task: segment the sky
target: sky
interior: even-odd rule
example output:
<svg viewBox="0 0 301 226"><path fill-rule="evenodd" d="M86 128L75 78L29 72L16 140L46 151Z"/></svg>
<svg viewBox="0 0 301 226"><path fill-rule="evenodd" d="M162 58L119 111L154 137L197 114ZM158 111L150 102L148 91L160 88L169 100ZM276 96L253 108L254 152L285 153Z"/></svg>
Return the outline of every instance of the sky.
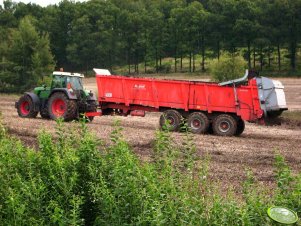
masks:
<svg viewBox="0 0 301 226"><path fill-rule="evenodd" d="M57 4L63 0L13 0L13 2L22 2L26 4L29 3L33 3L43 6L43 7L48 5L51 4ZM3 7L3 0L0 0L0 3ZM75 1L79 1L82 2L86 0L77 0Z"/></svg>

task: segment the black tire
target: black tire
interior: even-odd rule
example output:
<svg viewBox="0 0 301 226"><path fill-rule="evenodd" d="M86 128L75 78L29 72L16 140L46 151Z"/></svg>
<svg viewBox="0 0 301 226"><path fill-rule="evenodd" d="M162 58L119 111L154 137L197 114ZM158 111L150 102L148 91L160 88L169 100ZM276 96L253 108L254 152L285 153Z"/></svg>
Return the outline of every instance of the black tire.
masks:
<svg viewBox="0 0 301 226"><path fill-rule="evenodd" d="M240 136L243 132L245 128L245 123L242 119L238 119L237 124L237 129L235 135L236 136Z"/></svg>
<svg viewBox="0 0 301 226"><path fill-rule="evenodd" d="M163 112L164 113L160 116L160 120L159 123L161 128L165 128L169 130L170 131L179 131L180 128L182 123L182 117L180 113L178 111L174 110L167 110Z"/></svg>
<svg viewBox="0 0 301 226"><path fill-rule="evenodd" d="M32 98L28 95L23 95L19 100L17 106L17 111L19 116L23 118L35 118L39 112L34 110L34 104Z"/></svg>
<svg viewBox="0 0 301 226"><path fill-rule="evenodd" d="M87 101L88 106L87 111L88 112L96 112L97 110L97 102L93 100L88 100L90 101ZM85 112L81 113L80 112L79 117L80 119L84 119L82 118L86 119L87 122L92 122L94 118L94 116L90 116L86 117L84 116Z"/></svg>
<svg viewBox="0 0 301 226"><path fill-rule="evenodd" d="M98 111L97 110L97 102L93 100L89 100L91 101L88 101L88 103L90 106L89 107L89 111L94 112ZM94 118L94 116L89 116L88 118L90 123L91 122L92 122Z"/></svg>
<svg viewBox="0 0 301 226"><path fill-rule="evenodd" d="M208 117L203 113L201 112L192 112L188 117L187 124L189 129L192 133L199 134L203 134L207 132L210 124Z"/></svg>
<svg viewBox="0 0 301 226"><path fill-rule="evenodd" d="M66 121L70 121L77 118L77 104L75 100L70 100L65 94L61 92L57 92L52 95L49 99L48 104L48 110L50 118L55 120L59 118L63 118L65 122Z"/></svg>
<svg viewBox="0 0 301 226"><path fill-rule="evenodd" d="M207 131L207 134L213 135L214 134L213 129L212 123L210 123Z"/></svg>
<svg viewBox="0 0 301 226"><path fill-rule="evenodd" d="M50 119L50 114L49 116L48 108L47 107L43 108L40 112L40 116L45 119Z"/></svg>
<svg viewBox="0 0 301 226"><path fill-rule="evenodd" d="M224 136L234 136L237 130L237 120L230 115L226 114L220 114L214 118L212 126L213 126L213 131L215 135Z"/></svg>
<svg viewBox="0 0 301 226"><path fill-rule="evenodd" d="M267 114L268 117L273 119L279 117L282 113L284 111L280 110L278 111L268 111Z"/></svg>

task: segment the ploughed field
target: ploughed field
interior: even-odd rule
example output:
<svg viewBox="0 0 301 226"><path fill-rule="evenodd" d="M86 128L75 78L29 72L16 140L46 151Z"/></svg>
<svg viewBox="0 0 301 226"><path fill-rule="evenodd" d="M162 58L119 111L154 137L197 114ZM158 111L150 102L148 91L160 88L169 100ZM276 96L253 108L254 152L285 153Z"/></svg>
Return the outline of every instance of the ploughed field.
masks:
<svg viewBox="0 0 301 226"><path fill-rule="evenodd" d="M246 128L243 134L239 137L220 137L212 135L192 135L196 145L198 155L203 156L210 155L210 161L209 177L215 181L219 181L222 190L229 187L233 186L237 192L241 190L241 183L245 177L245 169L251 169L259 182L271 186L274 184L273 173L274 156L275 152L282 153L294 171L301 171L301 123L288 122L284 121L283 125L269 127L246 123ZM95 117L94 121L88 124L89 128L96 133L98 137L105 141L109 141L109 136L113 128L114 121L119 120L125 138L133 148L134 152L144 161L149 161L152 153L152 149L156 131L159 127L159 122L160 113L148 113L145 118L127 116L129 117L109 116ZM0 112L2 112L2 120L11 134L20 138L26 145L35 146L37 133L43 129L54 132L55 122L50 120L41 119L39 115L36 119L29 119L19 118L13 103L18 100L19 96L5 95L1 95L0 102ZM287 101L289 109L294 110L301 110L301 79L286 79L279 79L284 83ZM96 83L94 78L89 78L84 81L86 89L97 90ZM181 144L184 135L180 133L171 133L175 143Z"/></svg>

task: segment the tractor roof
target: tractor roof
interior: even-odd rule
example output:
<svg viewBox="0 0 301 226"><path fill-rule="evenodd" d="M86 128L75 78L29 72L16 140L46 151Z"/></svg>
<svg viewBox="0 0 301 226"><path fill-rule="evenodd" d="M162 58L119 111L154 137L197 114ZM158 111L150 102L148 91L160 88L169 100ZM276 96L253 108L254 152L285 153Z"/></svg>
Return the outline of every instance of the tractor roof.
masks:
<svg viewBox="0 0 301 226"><path fill-rule="evenodd" d="M78 73L64 72L58 71L54 71L53 74L54 75L68 76L73 77L79 77L83 78L85 76L82 74Z"/></svg>

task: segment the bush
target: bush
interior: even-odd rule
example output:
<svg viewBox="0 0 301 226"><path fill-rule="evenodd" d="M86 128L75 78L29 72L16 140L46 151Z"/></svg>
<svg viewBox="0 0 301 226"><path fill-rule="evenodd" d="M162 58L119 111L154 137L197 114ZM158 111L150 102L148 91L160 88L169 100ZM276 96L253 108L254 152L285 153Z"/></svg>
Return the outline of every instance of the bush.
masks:
<svg viewBox="0 0 301 226"><path fill-rule="evenodd" d="M155 68L147 68L146 73L147 74L152 74L156 73L156 72Z"/></svg>
<svg viewBox="0 0 301 226"><path fill-rule="evenodd" d="M41 86L46 85L48 87L50 87L52 82L52 76L44 76L38 80L37 85L37 86Z"/></svg>
<svg viewBox="0 0 301 226"><path fill-rule="evenodd" d="M210 71L215 81L220 82L231 80L242 77L247 66L247 63L242 56L238 55L235 55L225 52L220 56L220 59L215 59L211 62L210 67Z"/></svg>
<svg viewBox="0 0 301 226"><path fill-rule="evenodd" d="M141 163L135 154L122 137L120 128L116 126L111 135L111 145L106 145L99 141L87 129L85 124L77 124L71 129L58 122L55 136L45 132L41 132L38 139L38 151L23 146L21 142L7 136L4 130L0 125L0 220L2 225L272 225L271 220L267 218L266 209L272 205L286 205L300 214L300 187L301 183L300 176L291 176L290 170L282 157L276 156L276 181L279 188L274 195L266 193L257 184L250 172L244 185L244 200L236 200L230 196L222 197L207 177L208 165L208 158L199 159L191 136L187 132L181 145L176 145L168 131L157 131L154 146L154 153L152 162Z"/></svg>
<svg viewBox="0 0 301 226"><path fill-rule="evenodd" d="M159 64L158 68L158 72L163 73L170 73L171 69L171 63L164 63L160 66Z"/></svg>

